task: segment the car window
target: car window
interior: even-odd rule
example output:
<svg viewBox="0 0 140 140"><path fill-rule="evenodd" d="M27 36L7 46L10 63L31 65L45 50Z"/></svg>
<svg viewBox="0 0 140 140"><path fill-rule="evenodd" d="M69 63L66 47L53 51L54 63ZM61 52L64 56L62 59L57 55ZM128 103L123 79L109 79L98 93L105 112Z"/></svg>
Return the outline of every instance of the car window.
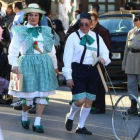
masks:
<svg viewBox="0 0 140 140"><path fill-rule="evenodd" d="M115 34L115 33L119 34L124 33L128 33L133 27L133 23L131 18L126 18L122 17L124 18L118 17L114 17L110 18L100 18L99 21L100 24L109 30L110 34Z"/></svg>

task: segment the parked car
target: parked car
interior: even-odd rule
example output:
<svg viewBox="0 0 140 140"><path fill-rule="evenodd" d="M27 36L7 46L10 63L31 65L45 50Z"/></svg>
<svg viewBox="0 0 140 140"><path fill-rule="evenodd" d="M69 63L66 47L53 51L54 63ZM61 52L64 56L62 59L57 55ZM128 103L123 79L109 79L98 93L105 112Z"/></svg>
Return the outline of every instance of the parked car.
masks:
<svg viewBox="0 0 140 140"><path fill-rule="evenodd" d="M112 46L112 53L111 64L107 66L107 70L112 81L113 81L113 85L117 87L117 86L121 86L122 87L121 83L126 83L126 75L122 69L122 63L125 46L126 42L127 34L133 27L132 16L132 11L116 11L114 12L108 12L104 14L99 16L99 23L103 26L109 30L111 36ZM125 84L124 84L125 86L127 85Z"/></svg>

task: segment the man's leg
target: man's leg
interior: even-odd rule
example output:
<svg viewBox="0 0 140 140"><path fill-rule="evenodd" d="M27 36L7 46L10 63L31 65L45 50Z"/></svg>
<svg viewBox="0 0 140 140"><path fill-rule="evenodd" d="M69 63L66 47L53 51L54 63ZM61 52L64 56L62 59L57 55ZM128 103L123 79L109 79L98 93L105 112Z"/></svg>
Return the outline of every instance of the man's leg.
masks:
<svg viewBox="0 0 140 140"><path fill-rule="evenodd" d="M65 125L67 130L70 131L72 130L74 117L76 113L80 110L85 101L85 99L80 99L82 100L78 100L72 103L70 110L70 111L68 114L67 112L66 119Z"/></svg>
<svg viewBox="0 0 140 140"><path fill-rule="evenodd" d="M127 83L128 93L134 95L137 99L138 97L138 78L139 80L138 75L127 75ZM138 114L137 103L135 99L131 97L130 98L131 102L131 106L128 110L129 115L130 114L137 115Z"/></svg>
<svg viewBox="0 0 140 140"><path fill-rule="evenodd" d="M84 126L85 126L85 123L90 111L91 107L93 101L89 100L90 99L85 99L85 102L81 109L80 114L79 123L78 124L78 128L76 129L76 133L84 134L91 135L92 135L92 132L88 131Z"/></svg>
<svg viewBox="0 0 140 140"><path fill-rule="evenodd" d="M96 109L91 109L91 114L96 114L105 113L105 107L106 109L105 100L105 90L101 80L99 82L99 86L96 96L96 101L93 101L92 106L92 108L96 107L94 108Z"/></svg>

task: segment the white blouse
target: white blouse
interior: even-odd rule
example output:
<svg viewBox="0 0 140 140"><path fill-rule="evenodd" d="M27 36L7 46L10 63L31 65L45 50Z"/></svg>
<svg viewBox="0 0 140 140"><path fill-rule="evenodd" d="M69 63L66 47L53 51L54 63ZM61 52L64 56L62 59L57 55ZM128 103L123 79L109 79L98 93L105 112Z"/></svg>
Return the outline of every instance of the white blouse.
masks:
<svg viewBox="0 0 140 140"><path fill-rule="evenodd" d="M18 60L19 53L20 51L21 55L24 55L26 53L27 49L26 49L27 47L25 41L21 40L21 38L18 33L13 32L13 37L11 43L9 47L9 56L8 54L9 64L13 65L11 66L14 67L18 66L18 64L17 60ZM52 59L55 70L56 69L58 68L57 63L56 55L56 51L54 46L53 44L52 51L49 53L48 53ZM38 45L41 51L43 52L43 43L39 41L43 41L42 33L41 35L39 32L39 36L36 38L33 37L34 42L35 41L38 41ZM40 52L34 49L34 54L40 54ZM30 26L30 28L34 26L31 25L29 24L26 25L28 29Z"/></svg>
<svg viewBox="0 0 140 140"><path fill-rule="evenodd" d="M71 79L72 79L72 70L71 66L72 62L75 62L80 63L80 61L84 48L84 46L80 45L80 40L77 34L74 31L68 38L66 42L64 53L63 59L64 63L64 67L62 68L63 74L66 78L66 80ZM94 50L97 50L97 44L96 35L93 31L89 31L88 34L89 35L95 40L91 45L86 44L87 48L83 62L83 64L89 64L89 65L93 64L94 60L93 56L92 55L94 51L97 55L97 51ZM100 46L99 50L99 54L102 59L103 57L105 61L105 65L107 65L112 61L109 58L109 51L104 42L102 38L99 35L99 46ZM83 37L85 34L80 30L78 30L80 37Z"/></svg>

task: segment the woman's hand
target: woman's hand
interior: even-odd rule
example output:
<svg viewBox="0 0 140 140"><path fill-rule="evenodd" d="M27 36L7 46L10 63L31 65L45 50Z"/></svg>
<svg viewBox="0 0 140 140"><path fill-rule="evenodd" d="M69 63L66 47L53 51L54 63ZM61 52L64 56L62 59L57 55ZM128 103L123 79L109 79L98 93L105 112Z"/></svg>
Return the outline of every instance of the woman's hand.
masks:
<svg viewBox="0 0 140 140"><path fill-rule="evenodd" d="M100 58L100 62L103 64L105 64L105 62L104 58Z"/></svg>
<svg viewBox="0 0 140 140"><path fill-rule="evenodd" d="M74 83L72 79L70 79L66 81L68 87L70 87L72 89L74 85Z"/></svg>
<svg viewBox="0 0 140 140"><path fill-rule="evenodd" d="M18 67L13 67L11 71L14 73L19 74L19 72Z"/></svg>
<svg viewBox="0 0 140 140"><path fill-rule="evenodd" d="M55 72L58 77L59 74L59 70L57 69L55 69Z"/></svg>

